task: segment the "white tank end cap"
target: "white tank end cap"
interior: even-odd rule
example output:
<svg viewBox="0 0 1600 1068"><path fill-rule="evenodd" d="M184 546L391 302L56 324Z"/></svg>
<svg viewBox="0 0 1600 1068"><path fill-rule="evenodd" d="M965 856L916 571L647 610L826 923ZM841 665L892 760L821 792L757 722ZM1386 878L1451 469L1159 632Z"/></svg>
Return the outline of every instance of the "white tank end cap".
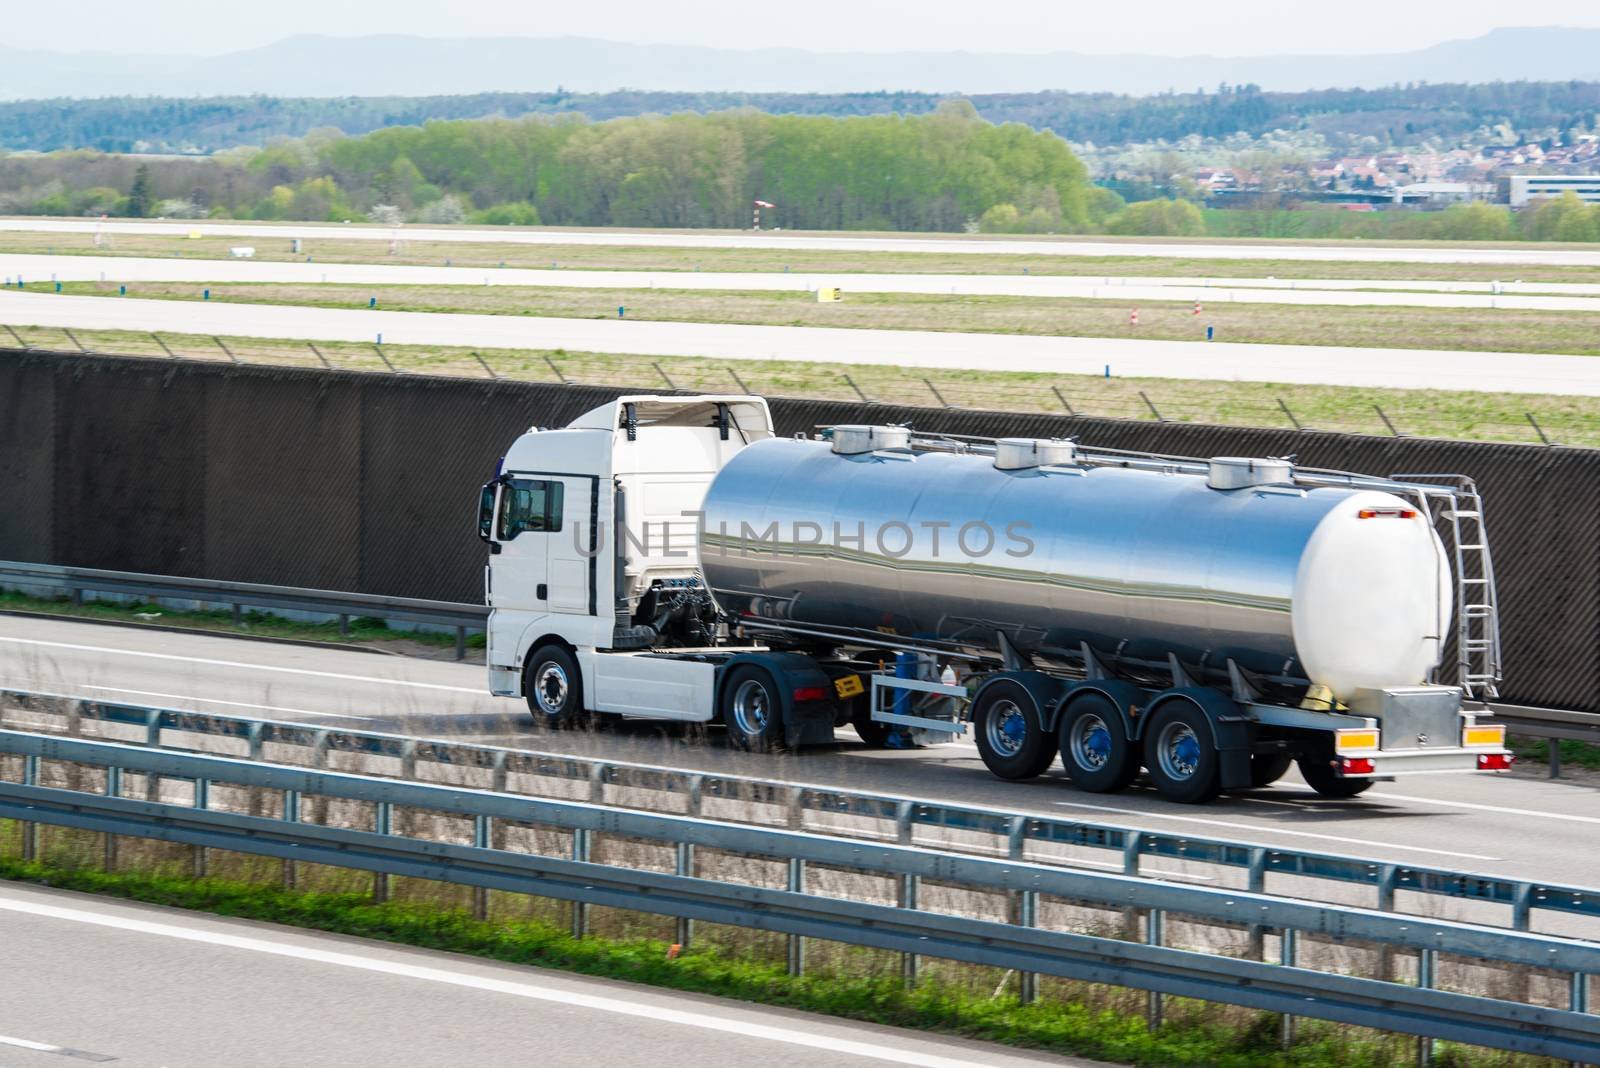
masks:
<svg viewBox="0 0 1600 1068"><path fill-rule="evenodd" d="M911 431L908 427L876 425L838 425L831 428L831 446L834 453L844 455L857 455L883 450L903 450L909 448Z"/></svg>
<svg viewBox="0 0 1600 1068"><path fill-rule="evenodd" d="M1064 465L1073 463L1076 458L1075 443L1068 439L1005 438L997 440L994 462L995 468L1002 470L1019 470L1044 466Z"/></svg>
<svg viewBox="0 0 1600 1068"><path fill-rule="evenodd" d="M1225 490L1243 488L1252 486L1289 484L1293 483L1294 465L1289 460L1273 458L1215 457L1208 462L1208 486L1214 489Z"/></svg>

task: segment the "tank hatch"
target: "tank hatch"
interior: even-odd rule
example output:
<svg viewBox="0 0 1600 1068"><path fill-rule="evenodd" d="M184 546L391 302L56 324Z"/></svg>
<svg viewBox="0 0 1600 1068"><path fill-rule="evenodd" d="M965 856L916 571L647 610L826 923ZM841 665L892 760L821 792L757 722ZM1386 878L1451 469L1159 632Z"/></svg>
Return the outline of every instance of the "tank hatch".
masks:
<svg viewBox="0 0 1600 1068"><path fill-rule="evenodd" d="M1075 442L1068 439L1004 438L997 441L993 467L1002 470L1019 470L1038 467L1071 464L1076 460Z"/></svg>
<svg viewBox="0 0 1600 1068"><path fill-rule="evenodd" d="M1208 463L1208 486L1213 489L1226 490L1265 485L1281 485L1292 484L1294 476L1294 465L1289 460L1276 458L1214 457Z"/></svg>
<svg viewBox="0 0 1600 1068"><path fill-rule="evenodd" d="M834 453L842 455L856 455L885 450L904 450L910 447L911 430L907 427L878 425L839 425L831 428L831 446Z"/></svg>

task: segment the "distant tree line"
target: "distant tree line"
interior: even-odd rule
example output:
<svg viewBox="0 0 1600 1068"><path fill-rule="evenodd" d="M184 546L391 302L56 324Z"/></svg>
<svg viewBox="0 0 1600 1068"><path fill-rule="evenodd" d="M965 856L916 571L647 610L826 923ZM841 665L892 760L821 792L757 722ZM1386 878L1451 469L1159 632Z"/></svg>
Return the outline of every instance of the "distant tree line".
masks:
<svg viewBox="0 0 1600 1068"><path fill-rule="evenodd" d="M262 146L275 137L301 137L323 127L357 135L392 126L419 126L434 120L580 115L595 121L650 114L710 113L748 107L774 115L847 117L932 114L944 98L936 94L897 92L821 94L620 92L579 95L558 90L550 93L490 93L460 96L341 98L220 97L18 101L0 103L0 150L52 151L91 148L106 152L205 153L242 145ZM974 95L968 98L979 116L994 123L1018 122L1077 142L1103 145L1264 134L1277 129L1310 129L1334 142L1368 137L1399 147L1434 139L1452 144L1481 130L1592 130L1600 110L1600 82L1504 82L1483 84L1417 84L1376 89L1336 89L1302 92L1265 92L1251 85L1140 97L1102 93L1047 92Z"/></svg>
<svg viewBox="0 0 1600 1068"><path fill-rule="evenodd" d="M777 203L765 219L788 228L958 231L967 228L1044 232L1083 231L1119 210L1120 199L1090 185L1084 167L1061 138L1017 124L991 125L967 103L952 100L925 115L846 118L771 115L748 109L703 115L644 116L592 123L574 117L436 121L350 137L328 130L204 158L143 157L80 151L0 157L0 213L281 219L678 227L747 226L753 199Z"/></svg>

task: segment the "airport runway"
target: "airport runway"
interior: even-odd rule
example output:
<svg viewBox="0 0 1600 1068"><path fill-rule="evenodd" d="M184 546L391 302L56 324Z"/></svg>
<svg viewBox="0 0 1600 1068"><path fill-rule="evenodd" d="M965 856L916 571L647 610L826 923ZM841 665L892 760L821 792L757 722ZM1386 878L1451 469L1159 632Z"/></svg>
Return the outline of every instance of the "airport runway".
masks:
<svg viewBox="0 0 1600 1068"><path fill-rule="evenodd" d="M191 233L256 240L320 239L507 244L558 246L661 247L695 249L741 248L784 250L1102 257L1146 257L1241 260L1333 261L1600 267L1600 249L1545 248L1415 247L1345 243L1341 245L1231 244L1176 240L1171 241L1043 238L1035 239L988 236L914 235L897 236L735 231L642 231L437 227L195 221L148 222L123 220L0 218L0 231L75 234L142 234L183 237Z"/></svg>
<svg viewBox="0 0 1600 1068"><path fill-rule="evenodd" d="M1129 303L1169 301L1178 302L1501 309L1600 312L1600 284L1500 283L1357 280L1206 279L1123 276L1096 277L1003 275L807 274L776 272L642 272L638 271L502 269L407 265L21 254L0 253L0 278L4 283L99 282L288 283L293 284L505 286L608 289L774 292L813 292L822 287L842 287L849 293L998 296L1108 300Z"/></svg>
<svg viewBox="0 0 1600 1068"><path fill-rule="evenodd" d="M984 369L1033 373L1320 384L1345 386L1600 396L1600 359L1568 355L1269 345L892 330L711 324L353 310L58 295L0 290L0 324L247 337L535 350L899 366L949 370Z"/></svg>
<svg viewBox="0 0 1600 1068"><path fill-rule="evenodd" d="M991 777L968 740L915 751L869 750L844 730L837 744L796 755L752 755L730 751L718 737L696 742L673 728L641 721L598 734L534 732L521 702L487 696L483 668L456 663L72 621L0 615L0 686L102 700L437 737L456 737L537 749L926 798L1372 859L1590 886L1600 884L1600 863L1592 849L1600 820L1594 787L1522 777L1463 775L1424 776L1383 783L1353 801L1328 801L1314 796L1294 772L1271 788L1197 807L1170 804L1143 784L1109 798L1078 791L1055 769L1034 782L1008 783Z"/></svg>
<svg viewBox="0 0 1600 1068"><path fill-rule="evenodd" d="M707 1068L741 1068L770 1061L832 1068L896 1064L924 1068L1018 1068L1042 1065L1094 1068L1090 1063L954 1038L837 1020L823 1016L293 928L18 884L0 885L0 945L4 945L8 981L0 1023L0 1063L9 1068L48 1068L99 1062L130 1068L274 1068L278 1066L420 1068L451 1065L559 1068L646 1068L690 1063Z"/></svg>

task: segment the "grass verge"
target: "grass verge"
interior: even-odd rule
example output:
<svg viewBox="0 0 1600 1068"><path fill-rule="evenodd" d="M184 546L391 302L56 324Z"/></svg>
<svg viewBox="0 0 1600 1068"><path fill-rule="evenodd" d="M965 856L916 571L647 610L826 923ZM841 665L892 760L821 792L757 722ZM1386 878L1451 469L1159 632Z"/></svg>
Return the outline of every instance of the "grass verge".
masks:
<svg viewBox="0 0 1600 1068"><path fill-rule="evenodd" d="M809 1011L845 1018L1136 1065L1235 1068L1388 1068L1416 1055L1406 1040L1304 1021L1290 1050L1276 1049L1277 1017L1262 1013L1247 1027L1174 1021L1150 1033L1142 1017L1046 998L1024 1006L1013 996L980 997L930 980L908 990L895 978L832 974L789 976L782 965L738 959L712 948L692 948L672 958L665 943L651 939L576 938L554 925L536 921L476 921L464 910L394 901L376 904L363 895L291 890L232 882L54 867L34 862L0 859L0 878L420 947ZM1486 1051L1447 1048L1434 1060L1437 1068L1536 1063Z"/></svg>
<svg viewBox="0 0 1600 1068"><path fill-rule="evenodd" d="M1063 413L1068 403L1078 415L1213 423L1225 425L1292 427L1384 435L1390 432L1378 410L1402 433L1428 437L1540 443L1529 416L1557 443L1576 446L1600 446L1600 398L1573 396L1382 389L1253 382L1112 377L1002 372L983 370L935 371L893 366L762 360L722 360L540 350L501 350L438 346L384 346L382 358L371 344L315 342L315 353L307 341L224 337L219 340L242 363L322 368L386 372L390 366L405 371L483 377L491 373L513 379L607 384L642 390L660 386L694 390L850 400L860 399L844 375L870 400L922 406L959 406L1007 411ZM226 361L228 356L210 336L74 330L75 339L93 352L167 359L178 357ZM72 353L78 346L63 331L46 328L15 328L25 344L44 350ZM11 338L0 327L0 348Z"/></svg>
<svg viewBox="0 0 1600 1068"><path fill-rule="evenodd" d="M97 249L90 234L10 232L0 234L0 252L229 260L231 247L249 244L257 260L342 263L389 263L437 266L682 271L738 271L824 273L1017 274L1076 276L1137 275L1209 278L1301 278L1506 281L1600 282L1600 267L1572 266L1370 262L1360 260L1246 259L1128 255L1074 256L1026 252L1026 238L1015 253L995 254L904 251L810 250L754 248L677 248L673 247L411 241L402 229L400 246L389 254L386 229L382 239L304 239L299 253L292 251L290 238L187 237L111 234ZM1285 244L1371 249L1371 241L1329 242L1294 240ZM1270 245L1274 242L1230 239L1218 243ZM1113 244L1119 239L1093 235L1084 240ZM1453 243L1440 246L1465 251L1473 246ZM897 240L914 239L920 235L888 234ZM1135 238L1141 244L1160 243L1161 239ZM1178 239L1184 244L1205 244L1204 240ZM946 240L954 235L932 234L926 237ZM873 236L830 233L824 237ZM1418 247L1428 242L1394 242Z"/></svg>
<svg viewBox="0 0 1600 1068"><path fill-rule="evenodd" d="M11 591L0 591L0 610L56 615L68 618L159 625L226 634L351 644L414 642L442 650L454 648L454 634L391 629L384 620L366 617L350 617L347 634L341 634L337 622L313 623L294 620L255 610L242 612L236 624L231 610L182 610L140 602L87 601L76 605L66 598L42 598ZM467 648L484 648L484 634L468 634Z"/></svg>
<svg viewBox="0 0 1600 1068"><path fill-rule="evenodd" d="M472 285L365 286L345 284L144 282L129 284L129 296L199 302L208 291L212 302L279 305L352 310L366 309L373 298L386 311L603 319L617 319L619 306L632 320L755 325L879 329L1206 342L1209 327L1221 341L1249 344L1600 355L1600 312L1384 306L1312 306L1266 303L1213 303L1196 315L1192 300L1135 301L1084 298L849 292L841 303L819 303L810 292L551 288ZM63 293L115 297L118 282L64 282ZM1130 307L1138 305L1138 328L1130 326Z"/></svg>
<svg viewBox="0 0 1600 1068"><path fill-rule="evenodd" d="M1562 740L1536 739L1512 736L1510 745L1519 760L1533 764L1544 765L1549 762L1551 744L1557 744L1563 766L1580 768L1591 771L1600 771L1600 745L1574 740Z"/></svg>

